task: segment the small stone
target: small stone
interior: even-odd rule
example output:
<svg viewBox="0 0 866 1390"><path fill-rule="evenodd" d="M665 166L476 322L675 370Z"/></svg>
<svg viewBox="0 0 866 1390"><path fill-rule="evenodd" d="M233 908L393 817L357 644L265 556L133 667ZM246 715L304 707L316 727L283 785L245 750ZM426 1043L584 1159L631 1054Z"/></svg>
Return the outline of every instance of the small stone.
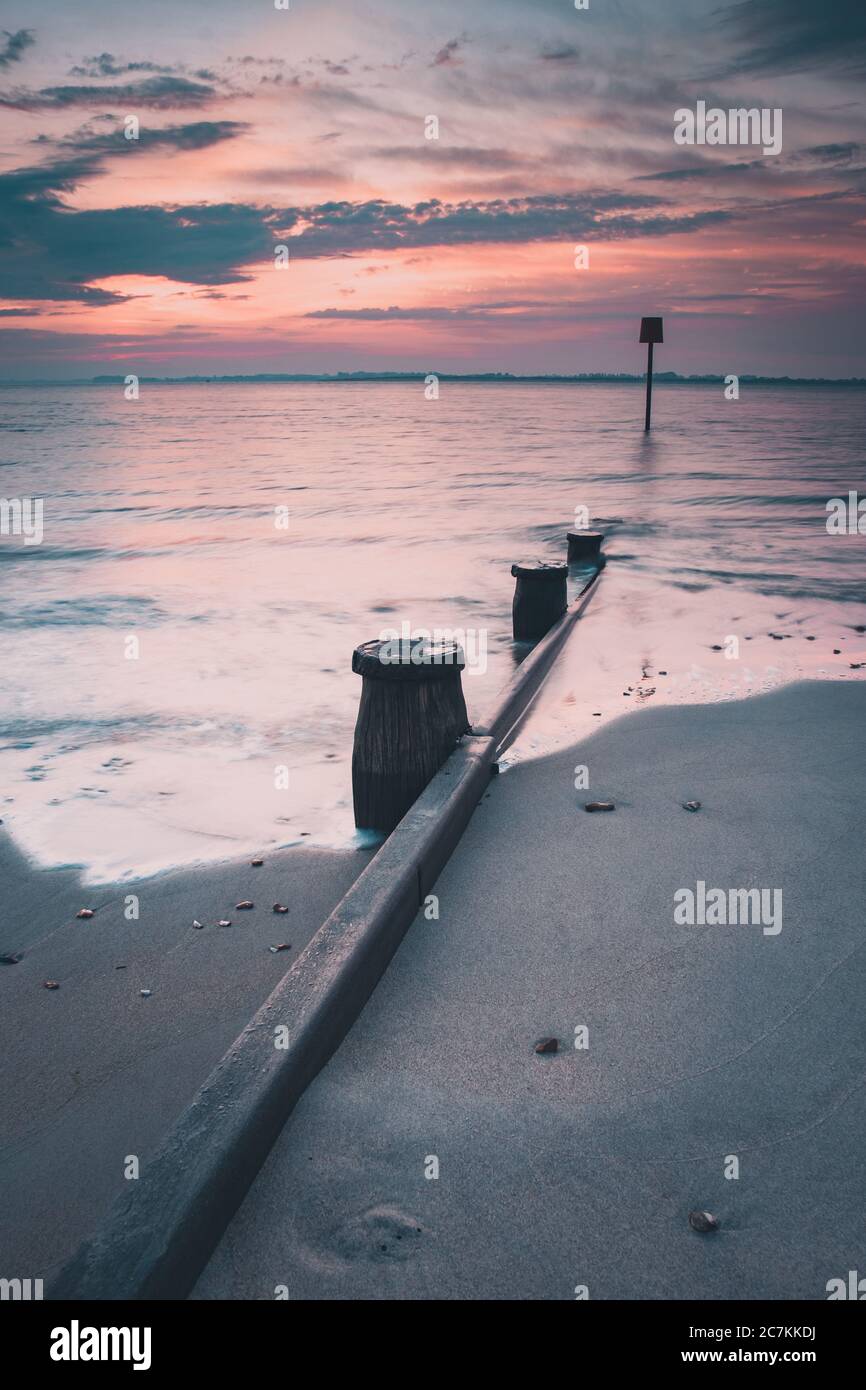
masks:
<svg viewBox="0 0 866 1390"><path fill-rule="evenodd" d="M841 649L833 649L833 654L841 654Z"/></svg>
<svg viewBox="0 0 866 1390"><path fill-rule="evenodd" d="M115 970L125 970L127 967L125 963L115 964Z"/></svg>
<svg viewBox="0 0 866 1390"><path fill-rule="evenodd" d="M152 991L148 989L140 989L139 993L141 998L148 998L152 996Z"/></svg>
<svg viewBox="0 0 866 1390"><path fill-rule="evenodd" d="M0 964L9 965L14 965L20 962L23 957L21 953L10 953L8 954L0 955Z"/></svg>
<svg viewBox="0 0 866 1390"><path fill-rule="evenodd" d="M558 1039L554 1037L549 1037L541 1040L536 1044L534 1049L535 1053L540 1055L557 1053L559 1045Z"/></svg>
<svg viewBox="0 0 866 1390"><path fill-rule="evenodd" d="M233 924L230 919L222 919L218 921L218 926L223 927L229 927Z"/></svg>
<svg viewBox="0 0 866 1390"><path fill-rule="evenodd" d="M261 867L264 862L263 858L256 858L251 861L251 866L256 867Z"/></svg>
<svg viewBox="0 0 866 1390"><path fill-rule="evenodd" d="M236 904L236 910L252 910L254 907L254 903L249 900L243 900Z"/></svg>
<svg viewBox="0 0 866 1390"><path fill-rule="evenodd" d="M683 809L692 812L698 812L701 808L701 801L694 800L683 803Z"/></svg>
<svg viewBox="0 0 866 1390"><path fill-rule="evenodd" d="M615 809L615 803L608 801L595 801L586 804L584 809L588 812L613 812Z"/></svg>
<svg viewBox="0 0 866 1390"><path fill-rule="evenodd" d="M668 673L667 670L660 670L658 675L665 675L665 677Z"/></svg>
<svg viewBox="0 0 866 1390"><path fill-rule="evenodd" d="M272 910L275 914L288 914L289 908L279 903L274 903Z"/></svg>
<svg viewBox="0 0 866 1390"><path fill-rule="evenodd" d="M203 924L196 919L194 919L192 925L193 929L198 930L203 930Z"/></svg>
<svg viewBox="0 0 866 1390"><path fill-rule="evenodd" d="M713 651L722 651L723 647L718 644L713 644L710 649Z"/></svg>
<svg viewBox="0 0 866 1390"><path fill-rule="evenodd" d="M849 668L854 670L861 669L863 663L849 663Z"/></svg>
<svg viewBox="0 0 866 1390"><path fill-rule="evenodd" d="M46 980L42 983L44 988L50 990L56 990L60 988L59 982L52 980Z"/></svg>
<svg viewBox="0 0 866 1390"><path fill-rule="evenodd" d="M280 943L275 945L270 945L268 949L272 953L276 953L291 949L291 943Z"/></svg>
<svg viewBox="0 0 866 1390"><path fill-rule="evenodd" d="M710 1212L695 1210L689 1214L689 1224L693 1230L702 1233L709 1233L718 1230L718 1221Z"/></svg>
<svg viewBox="0 0 866 1390"><path fill-rule="evenodd" d="M816 639L815 637L811 635L807 635L804 640L811 641L815 641Z"/></svg>
<svg viewBox="0 0 866 1390"><path fill-rule="evenodd" d="M95 914L95 910L88 908L82 908L77 912L76 917L78 919L91 919Z"/></svg>

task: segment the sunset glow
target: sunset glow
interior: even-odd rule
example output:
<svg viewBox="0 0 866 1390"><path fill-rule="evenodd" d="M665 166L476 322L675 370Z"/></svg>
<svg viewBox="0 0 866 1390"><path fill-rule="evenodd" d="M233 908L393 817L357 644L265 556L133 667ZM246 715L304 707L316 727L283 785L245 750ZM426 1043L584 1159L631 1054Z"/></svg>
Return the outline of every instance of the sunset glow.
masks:
<svg viewBox="0 0 866 1390"><path fill-rule="evenodd" d="M663 312L669 324L666 366L674 371L856 376L863 354L864 228L862 67L840 6L838 29L823 17L824 49L814 52L810 4L778 2L797 41L774 42L773 5L697 3L687 35L675 6L620 2L579 11L555 0L478 5L294 3L289 10L217 0L178 8L165 0L129 7L89 0L74 7L45 3L34 26L30 5L6 3L0 77L4 132L0 155L3 239L2 376L70 379L120 367L157 374L366 370L572 372L641 370L633 334L637 311ZM783 152L675 145L673 112L708 95L722 106L759 105L784 109ZM589 269L574 269L575 246L588 246ZM288 247L289 266L275 270L278 245Z"/></svg>

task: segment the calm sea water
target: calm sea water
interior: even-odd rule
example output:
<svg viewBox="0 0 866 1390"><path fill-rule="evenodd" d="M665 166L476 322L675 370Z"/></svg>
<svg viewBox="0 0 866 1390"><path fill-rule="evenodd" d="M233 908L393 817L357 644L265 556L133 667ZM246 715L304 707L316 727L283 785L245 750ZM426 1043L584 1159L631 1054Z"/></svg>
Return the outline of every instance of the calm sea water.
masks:
<svg viewBox="0 0 866 1390"><path fill-rule="evenodd" d="M471 714L492 696L515 667L510 631L513 559L562 557L564 532L581 506L609 535L610 558L594 618L592 670L570 695L569 736L591 715L623 712L614 700L723 698L805 674L855 677L862 637L866 537L827 535L827 499L863 487L866 392L827 388L744 388L739 402L726 401L720 387L657 387L652 435L642 433L642 387L445 383L438 401L426 401L421 384L143 386L138 402L125 401L122 388L7 388L0 391L0 496L44 498L44 540L38 545L0 535L0 782L3 818L18 842L41 863L83 865L91 879L107 879L289 843L351 844L350 752L360 682L349 670L353 646L399 625L464 630L487 655L463 679ZM711 647L738 633L755 642L748 659L712 665ZM558 732L549 714L521 754L548 749ZM277 767L289 768L288 789L274 787Z"/></svg>

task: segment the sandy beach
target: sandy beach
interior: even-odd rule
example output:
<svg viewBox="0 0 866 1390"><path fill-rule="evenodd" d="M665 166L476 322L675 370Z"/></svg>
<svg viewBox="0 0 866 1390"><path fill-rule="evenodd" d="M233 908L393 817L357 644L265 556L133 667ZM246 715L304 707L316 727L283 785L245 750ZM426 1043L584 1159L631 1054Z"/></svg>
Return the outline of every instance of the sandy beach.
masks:
<svg viewBox="0 0 866 1390"><path fill-rule="evenodd" d="M866 692L860 683L806 682L747 700L693 707L642 709L546 760L518 765L494 781L437 886L439 921L420 914L354 1029L303 1098L197 1286L197 1299L334 1299L571 1299L584 1289L592 1299L824 1299L826 1284L863 1260L866 1196L861 1139L866 1109L862 999L865 981L860 833L866 790L862 737ZM701 881L712 887L781 890L784 908L779 931L754 924L687 926L674 922L674 896ZM694 1208L712 1213L719 1230L698 1235L687 1221ZM587 800L613 800L614 814L585 814ZM560 1040L555 1056L534 1053L545 1036ZM589 768L589 790L574 789L577 765Z"/></svg>
<svg viewBox="0 0 866 1390"><path fill-rule="evenodd" d="M0 827L0 876L4 892L0 952L23 955L16 965L0 965L0 1027L5 1078L0 1097L0 1183L5 1194L0 1229L3 1271L48 1279L100 1221L125 1183L126 1157L136 1154L143 1164L234 1039L366 863L368 852L329 853L292 849L267 855L261 868L247 860L173 873L112 886L82 887L76 872L37 870L22 857ZM128 895L139 898L139 920L126 918ZM82 906L96 910L89 921L75 918ZM287 915L272 913L275 902L289 907ZM235 910L244 899L254 902L253 910ZM271 953L269 946L284 943L292 949ZM42 987L45 979L58 982L56 991Z"/></svg>

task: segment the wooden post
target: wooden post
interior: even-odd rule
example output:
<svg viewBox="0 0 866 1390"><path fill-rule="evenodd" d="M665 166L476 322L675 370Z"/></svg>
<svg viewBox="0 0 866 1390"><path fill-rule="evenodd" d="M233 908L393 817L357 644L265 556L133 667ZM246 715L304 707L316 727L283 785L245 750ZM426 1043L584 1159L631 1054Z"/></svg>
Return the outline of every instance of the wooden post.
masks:
<svg viewBox="0 0 866 1390"><path fill-rule="evenodd" d="M364 643L354 650L351 669L362 676L363 682L354 738L352 774L355 823L358 828L391 832L470 727L460 679L466 658L458 643L399 639Z"/></svg>
<svg viewBox="0 0 866 1390"><path fill-rule="evenodd" d="M592 563L598 564L600 559L600 548L604 538L604 533L591 531L567 532L568 549L567 560L569 565Z"/></svg>
<svg viewBox="0 0 866 1390"><path fill-rule="evenodd" d="M534 642L541 639L567 609L567 566L538 561L514 563L510 570L516 581L513 603L513 635L515 641Z"/></svg>
<svg viewBox="0 0 866 1390"><path fill-rule="evenodd" d="M651 424L651 410L653 359L653 351L654 343L663 343L663 319L659 317L643 317L641 323L641 329L639 341L648 345L646 385L645 431L649 431Z"/></svg>

